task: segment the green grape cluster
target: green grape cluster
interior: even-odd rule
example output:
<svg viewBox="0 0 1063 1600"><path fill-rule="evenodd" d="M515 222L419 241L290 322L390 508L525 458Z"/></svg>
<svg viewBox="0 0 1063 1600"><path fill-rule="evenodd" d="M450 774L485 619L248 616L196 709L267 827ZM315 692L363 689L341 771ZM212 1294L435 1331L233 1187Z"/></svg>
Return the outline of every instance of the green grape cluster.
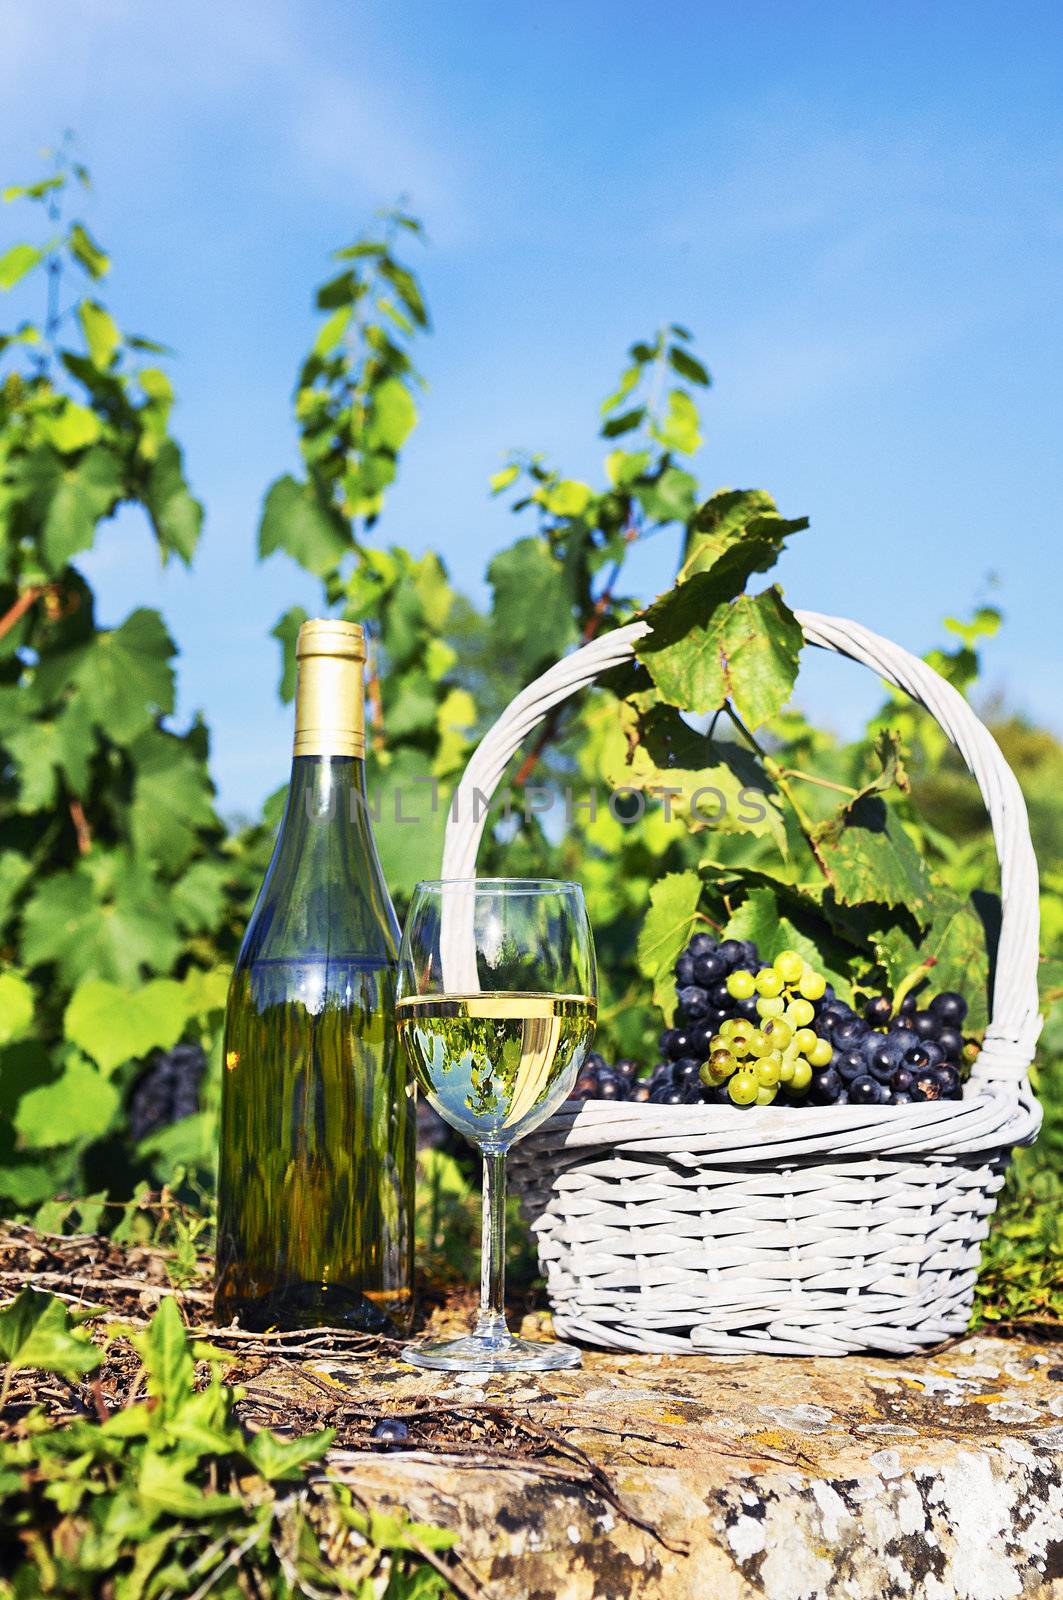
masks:
<svg viewBox="0 0 1063 1600"><path fill-rule="evenodd" d="M710 1088L726 1087L728 1098L738 1106L772 1104L784 1084L791 1098L799 1099L808 1091L814 1071L829 1067L833 1056L832 1045L813 1030L814 1003L824 996L827 980L794 951L785 949L768 965L755 972L740 967L726 978L727 991L735 1001L755 1000L759 1023L745 1017L725 1019L711 1040L709 1057L701 1067L701 1081Z"/></svg>

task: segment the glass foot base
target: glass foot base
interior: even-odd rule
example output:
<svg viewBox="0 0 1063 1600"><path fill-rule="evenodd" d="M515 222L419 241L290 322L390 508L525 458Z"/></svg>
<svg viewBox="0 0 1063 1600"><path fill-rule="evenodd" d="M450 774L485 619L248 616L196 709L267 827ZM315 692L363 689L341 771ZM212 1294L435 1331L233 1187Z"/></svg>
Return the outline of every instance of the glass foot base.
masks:
<svg viewBox="0 0 1063 1600"><path fill-rule="evenodd" d="M560 1370L580 1366L582 1353L575 1347L558 1342L536 1342L515 1337L487 1338L473 1334L456 1339L429 1341L405 1346L402 1359L419 1367L434 1370L495 1372Z"/></svg>

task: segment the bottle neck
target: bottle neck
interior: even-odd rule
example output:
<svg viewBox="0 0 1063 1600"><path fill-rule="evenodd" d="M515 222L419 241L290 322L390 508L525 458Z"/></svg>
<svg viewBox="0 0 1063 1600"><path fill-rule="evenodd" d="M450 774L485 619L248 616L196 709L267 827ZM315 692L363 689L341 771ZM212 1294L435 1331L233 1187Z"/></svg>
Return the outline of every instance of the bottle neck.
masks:
<svg viewBox="0 0 1063 1600"><path fill-rule="evenodd" d="M284 829L293 829L303 836L308 829L315 830L324 825L330 825L341 832L361 833L370 829L364 760L360 756L300 755L297 750L293 758Z"/></svg>
<svg viewBox="0 0 1063 1600"><path fill-rule="evenodd" d="M336 654L313 654L300 659L297 680L295 725L293 757L353 757L359 767L365 753L363 661L359 658Z"/></svg>

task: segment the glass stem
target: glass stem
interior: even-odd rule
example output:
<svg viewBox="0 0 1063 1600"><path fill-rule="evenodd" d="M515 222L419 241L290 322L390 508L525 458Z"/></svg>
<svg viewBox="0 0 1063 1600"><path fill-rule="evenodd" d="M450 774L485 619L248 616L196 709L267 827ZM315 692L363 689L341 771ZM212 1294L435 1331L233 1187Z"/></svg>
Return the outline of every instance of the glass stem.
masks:
<svg viewBox="0 0 1063 1600"><path fill-rule="evenodd" d="M484 1152L481 1257L481 1300L476 1335L505 1341L509 1337L505 1319L504 1302L505 1266L506 1154L502 1152Z"/></svg>

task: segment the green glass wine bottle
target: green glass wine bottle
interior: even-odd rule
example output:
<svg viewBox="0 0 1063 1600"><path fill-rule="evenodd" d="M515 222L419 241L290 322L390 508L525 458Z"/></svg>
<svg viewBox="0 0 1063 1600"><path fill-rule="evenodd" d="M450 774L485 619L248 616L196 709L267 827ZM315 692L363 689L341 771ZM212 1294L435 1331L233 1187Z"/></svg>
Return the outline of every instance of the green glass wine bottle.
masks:
<svg viewBox="0 0 1063 1600"><path fill-rule="evenodd" d="M338 1326L364 1331L404 1333L412 1315L413 1200L416 1108L404 1052L397 1047L394 1006L398 930L372 834L364 771L363 632L354 624L320 619L305 623L299 633L294 755L287 804L271 861L238 956L229 993L225 1029L219 1170L216 1314L221 1325L235 1318L250 1329Z"/></svg>

